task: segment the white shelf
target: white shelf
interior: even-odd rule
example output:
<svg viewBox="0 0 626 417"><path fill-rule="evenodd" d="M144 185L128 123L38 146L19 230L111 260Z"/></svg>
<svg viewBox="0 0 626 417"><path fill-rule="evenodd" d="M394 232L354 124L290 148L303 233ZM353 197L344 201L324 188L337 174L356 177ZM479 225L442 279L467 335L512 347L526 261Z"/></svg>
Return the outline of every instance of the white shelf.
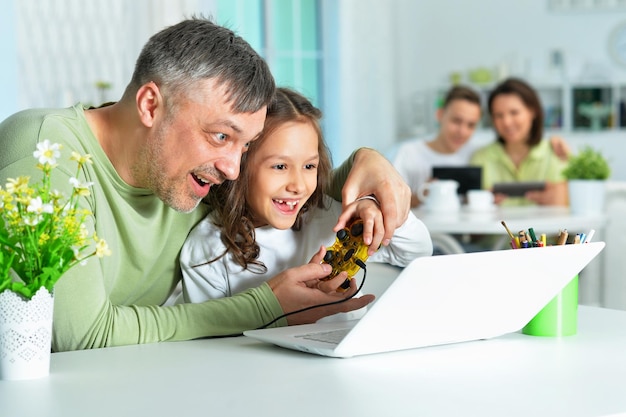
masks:
<svg viewBox="0 0 626 417"><path fill-rule="evenodd" d="M535 82L529 81L539 94L544 110L544 124L546 131L567 134L577 132L597 132L626 130L626 83L614 83L601 81L593 82ZM437 130L435 113L449 87L445 86L433 90L415 93L415 97L429 105L416 110L425 113L421 115L416 115L415 120L423 121L424 125L417 128L432 132ZM489 95L495 84L487 85L471 85L481 96L483 112L480 129L491 129L490 117L487 110L487 103ZM597 116L595 122L589 117L582 114L584 105L588 107L599 106L606 106L608 110L608 116ZM587 110L593 112L592 108Z"/></svg>

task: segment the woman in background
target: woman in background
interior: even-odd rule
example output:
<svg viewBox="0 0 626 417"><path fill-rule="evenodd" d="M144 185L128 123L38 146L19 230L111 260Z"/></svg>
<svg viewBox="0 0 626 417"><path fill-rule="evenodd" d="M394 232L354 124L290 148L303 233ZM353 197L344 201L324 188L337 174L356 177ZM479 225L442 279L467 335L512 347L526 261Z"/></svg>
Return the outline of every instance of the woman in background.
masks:
<svg viewBox="0 0 626 417"><path fill-rule="evenodd" d="M483 188L491 190L495 183L510 182L542 181L546 183L545 190L527 192L524 197L511 197L501 194L496 194L496 203L508 205L526 205L530 204L551 205L568 205L567 184L561 173L567 162L558 156L548 140L543 140L543 129L544 113L537 93L532 87L521 79L509 78L495 87L488 98L488 108L497 137L495 142L477 150L471 158L471 164L483 166Z"/></svg>

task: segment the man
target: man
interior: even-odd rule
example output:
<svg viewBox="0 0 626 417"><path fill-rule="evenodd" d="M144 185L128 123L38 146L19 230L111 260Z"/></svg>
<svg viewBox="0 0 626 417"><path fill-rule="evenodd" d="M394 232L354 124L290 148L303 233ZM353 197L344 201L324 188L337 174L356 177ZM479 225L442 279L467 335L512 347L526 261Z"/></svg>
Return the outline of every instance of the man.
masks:
<svg viewBox="0 0 626 417"><path fill-rule="evenodd" d="M480 121L481 113L481 104L479 94L466 86L455 86L448 91L444 99L443 106L437 110L436 116L440 127L437 136L430 141L416 140L406 142L400 145L393 163L395 167L408 183L412 191L411 206L419 206L418 190L423 184L431 179L433 166L459 166L468 165L471 156L475 148L468 143Z"/></svg>
<svg viewBox="0 0 626 417"><path fill-rule="evenodd" d="M23 111L0 123L0 182L21 175L39 176L32 155L37 143L46 139L63 145L65 150L91 154L95 163L78 174L80 180L94 182L90 195L80 203L93 213L91 228L106 240L114 255L101 259L92 257L85 266L77 266L66 273L56 285L52 350L59 351L152 342L181 340L237 333L264 325L287 313L348 297L355 292L354 285L346 295L333 291L344 279L343 275L317 285L330 271L328 265L310 264L282 272L262 286L232 297L195 304L161 307L180 279L178 255L189 230L210 210L201 203L213 184L238 177L241 154L262 130L267 106L274 92L274 82L266 64L245 41L228 30L203 19L189 19L155 34L145 45L137 61L133 76L119 103L85 111L80 104L68 109ZM381 203L384 217L384 231L366 220L367 240L373 246L387 243L396 227L405 221L409 208L409 189L385 159L373 150L361 149L335 173L334 197L348 203L363 195L375 194ZM329 306L316 308L278 320L277 325L313 322L326 315L357 309L371 302L374 296L365 296ZM61 157L52 186L69 195L69 177L76 176L71 162ZM344 211L335 228L341 228L352 214ZM346 181L341 193L335 184Z"/></svg>

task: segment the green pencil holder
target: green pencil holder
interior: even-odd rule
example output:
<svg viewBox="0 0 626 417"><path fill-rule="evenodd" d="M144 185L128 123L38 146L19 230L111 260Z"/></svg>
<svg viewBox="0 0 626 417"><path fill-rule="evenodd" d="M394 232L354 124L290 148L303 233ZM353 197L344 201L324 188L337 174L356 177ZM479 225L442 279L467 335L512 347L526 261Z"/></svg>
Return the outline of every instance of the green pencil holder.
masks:
<svg viewBox="0 0 626 417"><path fill-rule="evenodd" d="M578 274L563 289L560 293L551 300L522 330L522 334L537 336L568 336L576 334L577 330L578 296Z"/></svg>

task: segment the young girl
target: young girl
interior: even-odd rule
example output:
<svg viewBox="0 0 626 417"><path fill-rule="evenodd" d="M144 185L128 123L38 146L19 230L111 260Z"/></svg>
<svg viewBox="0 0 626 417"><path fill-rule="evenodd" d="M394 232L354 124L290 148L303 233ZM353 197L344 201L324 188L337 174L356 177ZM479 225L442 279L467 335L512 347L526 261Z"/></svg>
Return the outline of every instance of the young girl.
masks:
<svg viewBox="0 0 626 417"><path fill-rule="evenodd" d="M209 299L225 297L262 284L279 271L309 262L312 254L318 262L322 259L325 246L330 246L335 240L334 226L342 210L341 204L326 196L332 161L323 139L319 122L322 113L300 94L285 88L278 88L274 102L269 106L264 129L259 139L251 143L248 152L242 157L240 178L235 182L229 180L209 192L214 210L192 230L182 249L180 260L183 274L183 294L185 302L201 302ZM426 256L432 254L432 245L429 233L423 223L410 213L409 218L396 232L389 246L382 246L367 262L385 262L404 267L417 256ZM376 223L382 224L382 215L372 198L362 198L353 203L356 216L365 218L364 214L376 211Z"/></svg>

